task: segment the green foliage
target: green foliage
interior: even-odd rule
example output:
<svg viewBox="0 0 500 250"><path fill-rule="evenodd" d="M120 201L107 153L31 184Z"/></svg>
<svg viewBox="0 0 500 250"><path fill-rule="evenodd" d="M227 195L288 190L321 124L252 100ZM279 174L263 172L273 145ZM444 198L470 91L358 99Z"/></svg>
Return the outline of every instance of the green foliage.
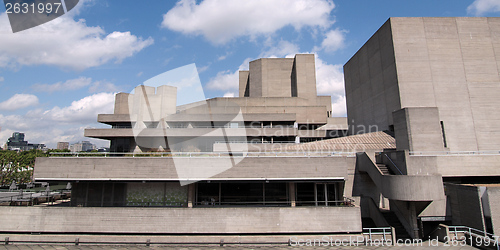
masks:
<svg viewBox="0 0 500 250"><path fill-rule="evenodd" d="M34 150L18 152L14 151L2 150L4 151L0 151L0 166L1 170L0 179L0 185L10 185L14 181L19 184L24 183L28 183L32 181L33 171L36 157L48 157L51 152L69 152L69 150L49 150L46 152L39 150Z"/></svg>

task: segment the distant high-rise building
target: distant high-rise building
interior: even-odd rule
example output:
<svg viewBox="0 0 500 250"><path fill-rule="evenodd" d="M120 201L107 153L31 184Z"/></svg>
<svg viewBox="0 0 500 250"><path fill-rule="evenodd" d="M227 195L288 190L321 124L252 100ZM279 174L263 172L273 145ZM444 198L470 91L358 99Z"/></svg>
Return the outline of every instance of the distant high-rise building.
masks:
<svg viewBox="0 0 500 250"><path fill-rule="evenodd" d="M69 142L58 142L57 145L57 149L60 150L69 149Z"/></svg>
<svg viewBox="0 0 500 250"><path fill-rule="evenodd" d="M70 147L70 151L73 152L86 152L91 151L95 149L97 149L96 145L91 143L88 141L82 141L71 145Z"/></svg>
<svg viewBox="0 0 500 250"><path fill-rule="evenodd" d="M40 150L45 148L45 144L31 144L24 140L26 134L18 132L14 132L12 135L7 141L5 145L5 149L10 150L17 150L22 151L34 149L40 149Z"/></svg>

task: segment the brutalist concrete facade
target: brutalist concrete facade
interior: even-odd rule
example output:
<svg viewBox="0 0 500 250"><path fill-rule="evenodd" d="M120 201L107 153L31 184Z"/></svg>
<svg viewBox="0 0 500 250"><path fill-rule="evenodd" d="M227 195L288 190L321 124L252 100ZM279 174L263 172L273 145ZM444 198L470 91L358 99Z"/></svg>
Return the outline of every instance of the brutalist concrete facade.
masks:
<svg viewBox="0 0 500 250"><path fill-rule="evenodd" d="M394 132L397 150L387 150L376 157L369 155L372 159L359 166L358 178L368 175L385 197L386 186L381 185L376 170L388 168L394 173L406 179L406 184L414 187L396 185L389 188L425 194L430 186L439 197L418 199L390 198L391 207L411 237L423 237L428 226L437 222L467 221L456 217L460 214L450 212L457 203L448 193L444 196L443 183L473 184L498 183L500 174L500 138L498 100L500 92L500 18L453 17L447 18L418 17L414 18L390 18L344 66L349 127L360 132L364 126L375 125L380 129ZM378 194L357 193L368 199L379 200ZM475 210L478 218L484 218L480 208ZM491 214L492 218L499 215Z"/></svg>
<svg viewBox="0 0 500 250"><path fill-rule="evenodd" d="M265 58L250 62L250 70L240 72L240 98L215 98L176 107L176 88L169 86L152 87L137 86L133 94L121 93L116 95L114 114L100 114L98 121L112 126L106 129L86 129L85 136L111 140L111 153L103 157L51 157L37 160L34 177L38 181L67 181L72 183L72 207L56 209L47 208L19 210L11 220L27 213L38 214L40 218L64 218L59 226L44 227L42 221L36 220L33 230L40 232L115 233L208 234L292 234L313 233L317 234L362 233L361 209L352 194L352 173L355 167L355 153L349 152L332 154L329 150L312 152L286 148L312 140L322 140L346 135L346 118L331 118L331 97L317 96L316 87L314 55L296 55L295 58ZM7 231L27 232L31 229L21 226ZM179 165L188 167L181 175ZM222 171L221 166L231 165ZM108 224L109 220L120 223ZM92 222L86 224L81 218Z"/></svg>

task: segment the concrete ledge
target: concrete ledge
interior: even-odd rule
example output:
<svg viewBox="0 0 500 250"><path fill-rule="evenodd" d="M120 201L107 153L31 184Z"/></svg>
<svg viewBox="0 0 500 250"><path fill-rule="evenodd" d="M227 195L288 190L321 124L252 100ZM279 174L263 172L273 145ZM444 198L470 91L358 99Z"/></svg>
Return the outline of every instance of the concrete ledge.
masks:
<svg viewBox="0 0 500 250"><path fill-rule="evenodd" d="M75 245L76 240L81 245L103 245L138 244L147 245L149 240L149 245L182 245L183 248L187 245L199 245L203 246L211 244L220 245L222 241L224 245L260 245L264 244L281 245L296 244L300 238L302 244L306 239L318 239L325 243L325 237L330 241L335 241L352 242L355 244L363 245L363 241L359 241L364 236L360 233L358 234L333 234L281 235L167 235L95 235L73 234L45 234L41 235L21 234L0 234L0 244L4 243L5 238L9 237L9 244L15 245L28 243L35 244L42 244Z"/></svg>
<svg viewBox="0 0 500 250"><path fill-rule="evenodd" d="M282 128L279 127L275 128L173 128L165 129L147 128L140 130L137 129L134 135L134 130L130 128L125 128L115 129L111 128L103 129L84 129L84 137L101 138L115 138L119 137L134 138L140 132L140 137L153 137L158 138L165 137L217 137L222 138L223 136L232 137L257 136L297 136L299 132L300 131L295 128L286 127ZM306 134L311 133L317 137L325 136L327 131L308 131L306 132L300 132Z"/></svg>
<svg viewBox="0 0 500 250"><path fill-rule="evenodd" d="M444 195L442 179L441 175L384 175L366 153L357 153L357 163L360 171L367 172L370 177L377 187L381 190L384 197L395 200L406 201L425 201L440 200L444 199Z"/></svg>
<svg viewBox="0 0 500 250"><path fill-rule="evenodd" d="M179 180L178 171L182 171L180 177L188 177L193 180L199 179L222 178L242 179L249 178L259 179L268 178L297 179L306 178L315 178L322 179L335 177L340 180L346 179L348 166L354 165L354 157L313 157L301 156L299 157L248 157L244 158L238 157L176 157L175 159L168 157L71 157L50 158L42 157L36 159L34 177L36 181L51 180L55 181L116 180L125 181L143 180L170 181ZM232 159L237 164L233 165ZM208 176L207 173L214 173Z"/></svg>
<svg viewBox="0 0 500 250"><path fill-rule="evenodd" d="M224 234L258 233L262 234L285 233L339 233L358 232L362 231L360 207L303 207L287 208L265 207L229 208L133 208L111 207L102 208L98 207L0 207L0 232L19 233L113 233L142 234Z"/></svg>

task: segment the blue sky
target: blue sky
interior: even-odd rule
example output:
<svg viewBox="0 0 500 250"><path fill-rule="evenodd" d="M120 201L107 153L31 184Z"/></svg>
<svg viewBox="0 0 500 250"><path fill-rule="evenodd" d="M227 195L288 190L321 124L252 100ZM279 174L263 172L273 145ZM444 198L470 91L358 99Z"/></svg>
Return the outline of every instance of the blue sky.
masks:
<svg viewBox="0 0 500 250"><path fill-rule="evenodd" d="M237 70L248 68L248 62L261 57L288 57L298 53L316 53L317 83L319 94L332 96L334 115L345 116L345 100L342 67L349 59L389 17L414 16L500 16L500 0L428 0L412 1L382 0L378 1L328 0L205 0L201 1L189 0L174 1L156 0L141 1L115 0L80 0L79 5L67 14L50 22L31 29L13 34L4 7L0 7L0 140L2 145L14 131L24 132L31 143L44 143L53 148L58 141L78 142L85 139L82 131L87 127L106 127L95 122L98 113L113 113L114 94L118 92L128 92L136 86L153 77L166 71L190 64L196 64L206 97L227 96L237 95ZM107 141L90 140L100 146L108 145Z"/></svg>

